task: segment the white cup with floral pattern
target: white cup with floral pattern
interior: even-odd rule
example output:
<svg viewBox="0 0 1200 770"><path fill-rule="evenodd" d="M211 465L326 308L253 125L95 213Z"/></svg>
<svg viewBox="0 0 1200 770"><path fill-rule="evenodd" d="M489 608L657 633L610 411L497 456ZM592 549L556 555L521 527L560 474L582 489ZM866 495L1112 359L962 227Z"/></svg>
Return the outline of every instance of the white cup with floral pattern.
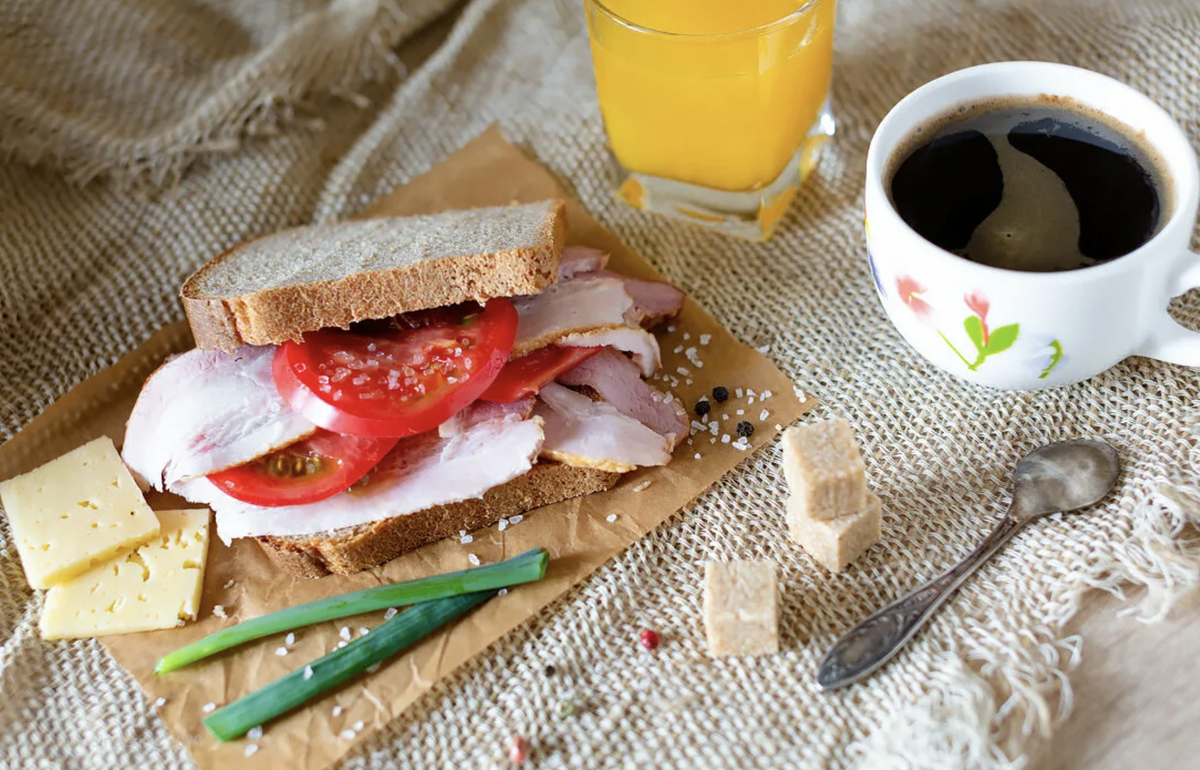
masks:
<svg viewBox="0 0 1200 770"><path fill-rule="evenodd" d="M1134 354L1179 364L1200 367L1200 334L1175 323L1166 310L1172 298L1200 285L1200 256L1188 250L1200 202L1200 174L1195 153L1182 129L1167 113L1147 97L1120 82L1094 72L1055 63L1008 62L971 67L937 79L911 93L893 108L877 128L868 153L865 198L868 259L881 302L894 325L915 349L934 364L963 379L994 388L1028 390L1062 386L1090 378ZM1158 158L1172 188L1159 232L1139 249L1107 262L1066 272L1022 272L977 264L931 244L903 221L890 200L888 189L894 154L909 141L914 131L960 106L1012 96L1037 97L1044 94L1066 97L1102 113L1139 133Z"/></svg>

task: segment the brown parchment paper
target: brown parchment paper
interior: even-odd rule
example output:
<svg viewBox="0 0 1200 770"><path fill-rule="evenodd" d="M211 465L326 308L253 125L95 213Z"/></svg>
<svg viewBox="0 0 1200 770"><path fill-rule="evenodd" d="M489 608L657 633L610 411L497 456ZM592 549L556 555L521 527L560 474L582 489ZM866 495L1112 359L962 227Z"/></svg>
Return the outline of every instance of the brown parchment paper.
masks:
<svg viewBox="0 0 1200 770"><path fill-rule="evenodd" d="M199 620L177 629L102 639L109 652L137 679L151 700L166 699L158 714L204 768L266 767L324 768L413 703L439 679L534 614L609 559L682 508L750 453L722 443L710 444L707 433L680 447L670 466L633 472L608 492L541 508L501 533L496 526L476 533L467 546L454 538L419 549L377 569L354 576L306 580L278 574L254 541L238 541L228 548L213 536ZM268 638L162 677L153 672L154 661L165 653L233 623L302 602L388 582L466 568L470 553L489 564L538 545L553 555L546 579L490 601L467 617L388 662L384 666L265 726L257 753L246 759L247 739L221 744L201 725L205 704L224 705L335 649L343 625L355 635L382 622L382 612L301 629L286 656L276 655L284 637ZM193 345L185 322L167 327L113 366L75 387L0 449L0 479L24 472L99 435L108 434L120 445L126 420L145 377L169 355ZM788 425L816 402L797 400L791 381L761 355L738 341L701 308L689 301L672 331L659 334L667 373L686 366L695 382L674 389L689 406L716 384L774 392L769 401L746 408L745 417L732 416L745 402L730 398L727 431L741 418L756 424L751 453L775 437L774 424ZM526 157L492 128L425 174L373 203L362 216L404 215L566 196L546 170ZM615 270L642 278L661 278L654 269L596 224L576 202L568 200L571 242L609 250ZM674 348L697 346L705 367L697 368ZM159 509L178 507L179 498L152 494L150 504ZM340 735L360 720L365 726L350 740ZM213 616L214 605L223 605L227 619ZM763 407L772 413L764 423L757 419ZM700 334L712 335L708 346L699 346ZM646 480L653 483L642 491L633 490Z"/></svg>

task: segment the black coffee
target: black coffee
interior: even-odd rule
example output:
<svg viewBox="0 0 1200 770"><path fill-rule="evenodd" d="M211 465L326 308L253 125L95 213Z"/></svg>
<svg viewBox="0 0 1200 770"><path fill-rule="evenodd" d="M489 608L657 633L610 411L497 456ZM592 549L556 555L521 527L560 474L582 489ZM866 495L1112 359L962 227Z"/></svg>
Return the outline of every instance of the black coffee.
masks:
<svg viewBox="0 0 1200 770"><path fill-rule="evenodd" d="M1169 189L1156 161L1132 131L1067 100L1046 98L999 101L956 110L911 137L908 153L901 147L890 183L891 200L902 218L923 237L942 248L979 263L1021 271L1059 271L1079 269L1120 257L1142 246L1156 234L1169 204Z"/></svg>

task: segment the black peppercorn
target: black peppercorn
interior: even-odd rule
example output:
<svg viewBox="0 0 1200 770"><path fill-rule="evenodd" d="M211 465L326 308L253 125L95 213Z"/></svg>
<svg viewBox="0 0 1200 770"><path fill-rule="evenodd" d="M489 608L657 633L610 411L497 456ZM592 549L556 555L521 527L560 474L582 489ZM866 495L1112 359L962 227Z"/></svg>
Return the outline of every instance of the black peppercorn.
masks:
<svg viewBox="0 0 1200 770"><path fill-rule="evenodd" d="M556 672L556 668L552 665L546 665L544 669L544 675L547 677L552 677Z"/></svg>
<svg viewBox="0 0 1200 770"><path fill-rule="evenodd" d="M722 386L713 388L712 393L713 398L719 403L723 403L727 401L729 397L729 393L728 389Z"/></svg>
<svg viewBox="0 0 1200 770"><path fill-rule="evenodd" d="M701 400L696 403L694 410L696 415L701 417L710 413L711 409L711 403L707 400Z"/></svg>
<svg viewBox="0 0 1200 770"><path fill-rule="evenodd" d="M747 438L753 435L754 427L749 421L739 421L736 426L736 431L739 436Z"/></svg>

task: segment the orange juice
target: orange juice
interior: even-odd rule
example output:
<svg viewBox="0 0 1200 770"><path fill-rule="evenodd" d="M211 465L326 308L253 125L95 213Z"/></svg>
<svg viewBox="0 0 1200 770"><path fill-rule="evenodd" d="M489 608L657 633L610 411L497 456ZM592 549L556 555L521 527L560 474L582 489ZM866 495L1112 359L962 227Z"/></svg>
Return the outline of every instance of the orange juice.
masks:
<svg viewBox="0 0 1200 770"><path fill-rule="evenodd" d="M820 118L830 85L836 0L586 0L599 101L613 151L622 165L635 174L680 182L715 191L740 192L761 190L775 183L804 149L807 135Z"/></svg>

